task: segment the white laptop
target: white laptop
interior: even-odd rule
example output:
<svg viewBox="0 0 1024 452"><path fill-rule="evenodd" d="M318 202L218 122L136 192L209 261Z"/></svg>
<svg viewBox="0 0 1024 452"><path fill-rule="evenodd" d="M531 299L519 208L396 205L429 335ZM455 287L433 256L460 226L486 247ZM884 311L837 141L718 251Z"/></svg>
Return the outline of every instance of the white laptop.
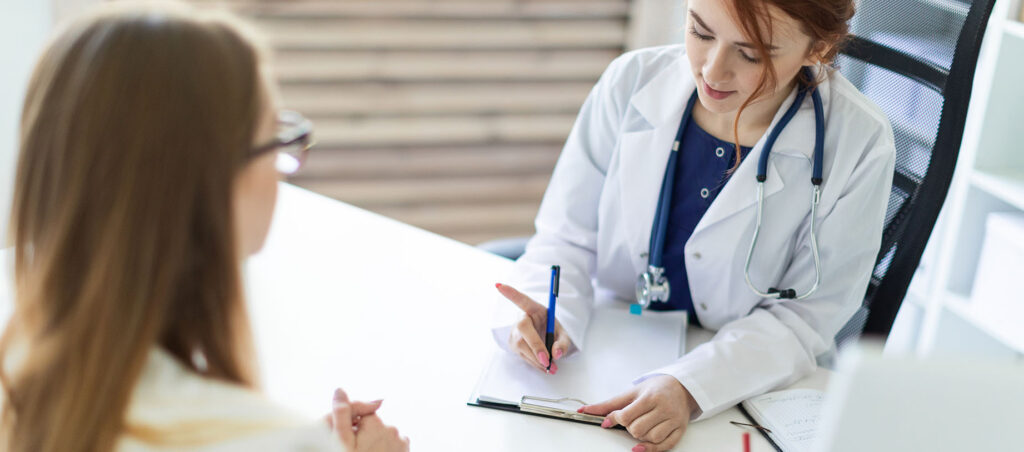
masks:
<svg viewBox="0 0 1024 452"><path fill-rule="evenodd" d="M1024 362L998 363L966 358L954 361L947 359L916 360L911 358L885 358L875 349L851 347L841 358L838 372L834 374L825 401L813 451L848 452L925 451L929 452L962 451L1024 451Z"/></svg>

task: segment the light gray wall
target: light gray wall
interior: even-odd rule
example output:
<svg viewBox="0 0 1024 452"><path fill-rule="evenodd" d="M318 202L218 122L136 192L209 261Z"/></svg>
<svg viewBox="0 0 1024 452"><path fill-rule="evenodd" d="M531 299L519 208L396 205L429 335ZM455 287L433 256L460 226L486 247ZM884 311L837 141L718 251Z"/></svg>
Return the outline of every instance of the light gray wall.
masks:
<svg viewBox="0 0 1024 452"><path fill-rule="evenodd" d="M20 112L25 88L34 63L52 28L52 14L50 2L41 0L0 0L0 248L5 247L17 149L18 124L20 120Z"/></svg>

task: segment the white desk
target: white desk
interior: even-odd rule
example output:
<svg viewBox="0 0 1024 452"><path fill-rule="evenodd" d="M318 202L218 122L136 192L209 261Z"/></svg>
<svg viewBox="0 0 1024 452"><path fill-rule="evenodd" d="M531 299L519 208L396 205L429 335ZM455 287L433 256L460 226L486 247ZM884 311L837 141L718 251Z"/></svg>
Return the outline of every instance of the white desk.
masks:
<svg viewBox="0 0 1024 452"><path fill-rule="evenodd" d="M266 388L272 398L313 416L327 412L332 390L339 385L358 399L385 398L380 415L411 438L413 450L544 451L548 450L627 451L637 443L625 431L608 431L592 426L467 406L466 402L494 345L489 330L497 294L493 286L505 276L511 262L474 248L284 184L267 246L248 265L249 297ZM746 419L734 408L712 419L691 425L676 450L703 451L741 450L741 430L728 422ZM821 370L797 386L823 388L828 374ZM709 339L711 333L698 330L687 335L688 346ZM754 434L754 451L772 451L770 444Z"/></svg>
<svg viewBox="0 0 1024 452"><path fill-rule="evenodd" d="M274 224L264 250L249 262L246 275L248 295L265 389L272 398L314 418L328 412L333 388L341 386L355 399L385 398L380 415L410 437L414 451L477 450L500 451L546 451L550 450L627 451L637 443L625 432L465 405L494 344L488 328L497 298L493 283L502 281L511 262L462 244L282 183ZM746 419L734 408L716 417L690 426L676 450L695 451L741 450L741 430L728 422ZM828 373L821 370L795 386L824 388ZM688 333L688 347L708 339L711 333L699 330ZM753 451L772 451L771 446L757 434L753 436ZM10 302L1 302L0 317L5 318Z"/></svg>

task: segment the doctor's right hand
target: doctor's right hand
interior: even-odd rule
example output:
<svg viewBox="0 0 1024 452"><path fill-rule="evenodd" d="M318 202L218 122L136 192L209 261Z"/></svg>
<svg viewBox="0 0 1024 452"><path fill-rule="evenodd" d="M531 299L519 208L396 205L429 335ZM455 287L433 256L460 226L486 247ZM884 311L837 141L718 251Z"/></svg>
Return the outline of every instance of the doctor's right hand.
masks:
<svg viewBox="0 0 1024 452"><path fill-rule="evenodd" d="M552 356L548 356L545 344L544 336L546 332L547 312L546 307L536 302L511 286L496 284L498 291L523 311L525 315L515 326L511 331L508 344L510 349L518 353L523 360L544 372L549 372L547 368L550 360L550 373L554 375L557 371L557 366L554 361L562 358L569 350L572 343L566 332L558 321L555 322L554 339L551 352Z"/></svg>

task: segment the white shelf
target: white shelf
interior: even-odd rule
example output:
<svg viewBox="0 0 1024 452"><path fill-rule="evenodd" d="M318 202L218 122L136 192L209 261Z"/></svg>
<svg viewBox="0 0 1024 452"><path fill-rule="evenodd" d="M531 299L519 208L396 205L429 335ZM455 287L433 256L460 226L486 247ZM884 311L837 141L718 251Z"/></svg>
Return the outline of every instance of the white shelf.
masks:
<svg viewBox="0 0 1024 452"><path fill-rule="evenodd" d="M1019 335L1008 334L1007 327L1003 324L994 321L988 316L979 314L973 306L968 298L947 292L943 299L943 306L950 312L974 326L979 330L985 333L1006 346L1013 349L1018 353L1024 353L1024 335Z"/></svg>
<svg viewBox="0 0 1024 452"><path fill-rule="evenodd" d="M947 291L943 296L943 305L946 309L982 329L983 325L981 325L975 321L975 317L971 311L969 298L956 294Z"/></svg>
<svg viewBox="0 0 1024 452"><path fill-rule="evenodd" d="M1008 20L1004 25L1004 31L1008 36L1012 36L1024 40L1024 23L1014 20Z"/></svg>
<svg viewBox="0 0 1024 452"><path fill-rule="evenodd" d="M995 2L980 57L960 154L949 197L940 217L947 226L947 232L932 237L938 253L929 269L928 288L914 293L930 295L930 301L922 327L918 351L924 355L950 353L1001 360L1016 360L1024 356L1024 328L1009 321L1018 317L1016 304L1004 306L986 299L980 304L970 301L980 260L987 216L993 212L1024 211L1024 148L1019 144L1022 130L1020 120L1024 107L1020 100L1024 94L1024 58L1024 24L1016 20L1024 0L1008 0ZM956 7L955 0L935 0L935 4Z"/></svg>
<svg viewBox="0 0 1024 452"><path fill-rule="evenodd" d="M1013 172L997 173L989 171L980 171L976 170L971 176L971 183L976 187L1003 201L1008 203L1019 209L1024 210L1024 171L1020 172Z"/></svg>
<svg viewBox="0 0 1024 452"><path fill-rule="evenodd" d="M927 280L927 275L920 275L920 269L911 282L904 300L905 303L908 302L923 309L928 309L930 302L930 294L927 286L929 282L922 282L922 276Z"/></svg>

